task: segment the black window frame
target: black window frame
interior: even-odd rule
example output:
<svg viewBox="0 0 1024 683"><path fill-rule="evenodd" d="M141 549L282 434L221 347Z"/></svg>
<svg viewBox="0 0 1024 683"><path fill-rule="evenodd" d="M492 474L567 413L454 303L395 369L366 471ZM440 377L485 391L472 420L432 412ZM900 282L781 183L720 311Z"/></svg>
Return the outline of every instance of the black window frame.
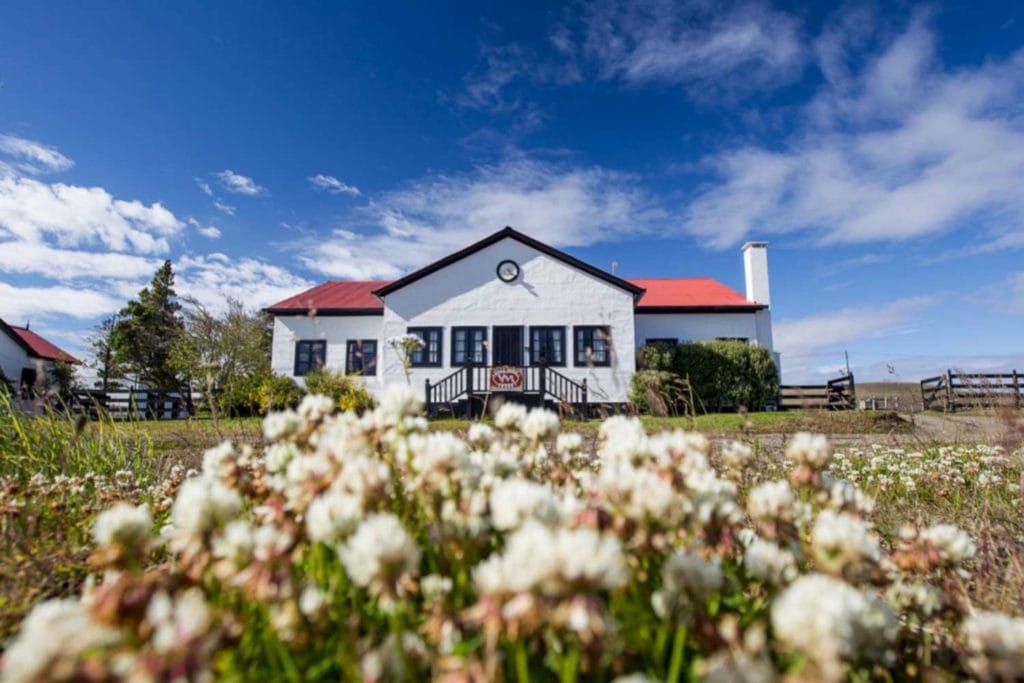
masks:
<svg viewBox="0 0 1024 683"><path fill-rule="evenodd" d="M488 362L488 328L484 326L456 326L451 328L450 353L451 367L473 367L486 366ZM457 356L458 350L459 336L464 333L471 335L467 341L466 352L466 358L459 360ZM473 335L480 333L480 341L481 361L475 361L470 358L473 354L470 345L474 343Z"/></svg>
<svg viewBox="0 0 1024 683"><path fill-rule="evenodd" d="M574 367L610 367L612 350L610 325L577 325L573 327L574 349ZM594 337L597 330L604 332L606 348L603 361L596 360L593 351ZM591 348L591 353L588 357L587 348Z"/></svg>
<svg viewBox="0 0 1024 683"><path fill-rule="evenodd" d="M322 369L326 367L327 359L327 343L325 339L313 340L305 339L303 340L297 340L295 344L293 376L298 377L303 377L313 371ZM301 350L303 346L308 346L306 353L308 357L304 369L300 363L300 358L302 354ZM314 349L321 348L320 361L319 365L314 365Z"/></svg>
<svg viewBox="0 0 1024 683"><path fill-rule="evenodd" d="M750 344L750 339L747 337L716 337L715 341L721 342L725 342L745 344Z"/></svg>
<svg viewBox="0 0 1024 683"><path fill-rule="evenodd" d="M412 368L431 367L443 367L444 328L439 326L416 326L407 328L406 333L418 336L424 343L423 347L411 354L410 359L410 364ZM436 361L432 363L429 359L431 355L430 344L428 337L431 333L436 333L437 346L436 355Z"/></svg>
<svg viewBox="0 0 1024 683"><path fill-rule="evenodd" d="M552 325L538 325L529 327L529 360L531 366L537 366L542 365L550 367L565 367L567 364L567 343L566 326ZM535 347L534 331L544 334L543 349L552 349L553 347L549 334L556 330L561 332L561 339L558 347L560 358L560 362L552 362L549 358L542 363L538 358L539 349Z"/></svg>
<svg viewBox="0 0 1024 683"><path fill-rule="evenodd" d="M345 371L346 375L372 376L376 375L379 345L377 339L351 339L346 341L346 356ZM366 352L365 348L367 344L372 345L372 362L367 369L365 360ZM358 356L360 359L359 368L353 368L353 360Z"/></svg>

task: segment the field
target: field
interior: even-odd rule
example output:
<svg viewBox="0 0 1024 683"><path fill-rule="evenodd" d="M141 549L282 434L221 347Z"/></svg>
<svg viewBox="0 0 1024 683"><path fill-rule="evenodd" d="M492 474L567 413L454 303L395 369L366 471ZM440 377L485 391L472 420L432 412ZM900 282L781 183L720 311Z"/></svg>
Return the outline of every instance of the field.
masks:
<svg viewBox="0 0 1024 683"><path fill-rule="evenodd" d="M151 676L287 679L608 680L636 672L656 681L713 674L767 678L772 672L815 678L931 677L1015 677L1023 672L1024 623L988 614L1024 615L1024 482L1012 430L981 432L991 443L936 442L935 431L887 412L775 413L559 423L551 413L505 414L483 425L460 420L417 421L414 402L402 399L359 421L322 417L323 406L280 419L86 424L0 413L0 526L6 551L0 558L0 637L11 642L9 660L47 677L59 670L100 678L118 666ZM65 601L21 624L26 613L45 600L73 598L92 580L89 603ZM709 441L683 436L645 436L676 429L707 434ZM827 434L837 453L818 441L798 432ZM60 650L45 647L47 639L72 643ZM265 428L273 446L261 458ZM226 439L236 446L206 451Z"/></svg>

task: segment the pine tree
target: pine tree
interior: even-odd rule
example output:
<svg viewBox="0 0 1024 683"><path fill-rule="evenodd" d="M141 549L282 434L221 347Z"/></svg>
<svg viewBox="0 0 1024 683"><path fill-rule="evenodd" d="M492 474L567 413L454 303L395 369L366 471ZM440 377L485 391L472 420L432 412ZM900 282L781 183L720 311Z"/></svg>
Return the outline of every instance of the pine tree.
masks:
<svg viewBox="0 0 1024 683"><path fill-rule="evenodd" d="M104 392L117 388L118 381L124 377L126 370L117 360L113 346L114 329L118 319L116 315L110 315L93 328L93 332L88 341L92 349L92 358L88 365L95 370L97 374L96 386Z"/></svg>
<svg viewBox="0 0 1024 683"><path fill-rule="evenodd" d="M178 373L171 360L172 352L182 332L181 309L174 288L174 275L171 263L168 259L156 272L150 285L139 292L138 298L130 301L121 311L112 331L110 340L114 362L122 365L131 373L154 388L165 389L177 387L179 383Z"/></svg>

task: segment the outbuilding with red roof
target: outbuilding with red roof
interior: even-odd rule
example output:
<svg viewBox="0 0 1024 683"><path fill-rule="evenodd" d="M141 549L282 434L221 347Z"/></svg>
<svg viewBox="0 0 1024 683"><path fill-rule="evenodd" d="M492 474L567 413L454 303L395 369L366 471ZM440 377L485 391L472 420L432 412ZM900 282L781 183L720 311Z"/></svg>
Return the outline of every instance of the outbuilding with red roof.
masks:
<svg viewBox="0 0 1024 683"><path fill-rule="evenodd" d="M509 227L394 281L329 281L268 307L275 319L272 356L273 372L298 378L321 366L359 377L374 394L390 383L411 381L431 406L483 399L494 394L517 397L527 402L625 403L631 375L636 371L636 351L647 344L721 339L756 344L773 351L766 248L765 242L748 242L743 249L745 294L708 277L620 278ZM419 348L406 352L401 339L416 336Z"/></svg>
<svg viewBox="0 0 1024 683"><path fill-rule="evenodd" d="M54 362L80 363L74 357L26 326L12 325L0 319L0 369L9 382L13 383L16 390L24 386L32 387Z"/></svg>

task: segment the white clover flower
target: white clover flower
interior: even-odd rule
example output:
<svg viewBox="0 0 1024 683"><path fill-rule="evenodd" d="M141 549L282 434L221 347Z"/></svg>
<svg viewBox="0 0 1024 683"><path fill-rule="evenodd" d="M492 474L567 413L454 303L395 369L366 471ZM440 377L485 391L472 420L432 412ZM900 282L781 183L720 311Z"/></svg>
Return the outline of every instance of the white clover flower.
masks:
<svg viewBox="0 0 1024 683"><path fill-rule="evenodd" d="M510 479L499 482L492 491L490 497L491 520L494 527L501 530L509 530L517 528L526 520L533 519L549 526L557 524L561 519L561 510L557 496L551 488L545 485L522 479Z"/></svg>
<svg viewBox="0 0 1024 683"><path fill-rule="evenodd" d="M655 521L664 527L680 523L692 508L691 501L681 495L673 488L671 480L649 467L636 467L627 461L612 461L604 463L595 482L596 488L614 503L619 511L628 518L638 521Z"/></svg>
<svg viewBox="0 0 1024 683"><path fill-rule="evenodd" d="M93 620L84 605L78 601L61 599L42 602L33 607L23 622L16 638L9 644L3 657L0 678L4 683L28 683L39 680L46 680L66 677L77 658L86 650L113 645L119 640L119 634L114 629Z"/></svg>
<svg viewBox="0 0 1024 683"><path fill-rule="evenodd" d="M1024 618L1015 618L1005 614L985 611L978 611L968 617L962 624L962 632L969 655L967 662L969 669L980 678L987 680L1018 680L1024 676Z"/></svg>
<svg viewBox="0 0 1024 683"><path fill-rule="evenodd" d="M423 435L419 434L412 434L408 440L408 448L412 455L411 463L412 467L416 472L425 474L449 472L459 468L468 458L468 449L465 443L455 435L447 432L435 432Z"/></svg>
<svg viewBox="0 0 1024 683"><path fill-rule="evenodd" d="M751 518L757 521L773 522L778 521L791 521L794 517L794 506L795 498L789 483L783 480L763 483L750 490L747 497L747 510Z"/></svg>
<svg viewBox="0 0 1024 683"><path fill-rule="evenodd" d="M837 513L831 510L824 510L819 515L811 532L811 542L817 562L824 568L834 571L839 571L848 566L858 566L864 563L876 564L882 559L882 551L878 537L873 532L869 523L846 513Z"/></svg>
<svg viewBox="0 0 1024 683"><path fill-rule="evenodd" d="M521 404L510 402L505 402L498 410L494 419L494 423L496 428L507 431L520 430L528 414L527 408Z"/></svg>
<svg viewBox="0 0 1024 683"><path fill-rule="evenodd" d="M899 613L912 612L926 619L938 614L945 601L943 591L920 580L910 582L900 579L889 587L886 593L886 597Z"/></svg>
<svg viewBox="0 0 1024 683"><path fill-rule="evenodd" d="M561 433L556 437L556 452L565 457L573 455L580 451L583 446L583 438L580 434L573 432Z"/></svg>
<svg viewBox="0 0 1024 683"><path fill-rule="evenodd" d="M479 447L488 447L494 439L494 430L488 425L481 423L474 423L469 426L467 437L467 441L474 446Z"/></svg>
<svg viewBox="0 0 1024 683"><path fill-rule="evenodd" d="M419 394L410 386L401 384L393 384L386 387L383 393L378 410L387 423L394 424L401 422L404 418L416 416L422 411L423 401Z"/></svg>
<svg viewBox="0 0 1024 683"><path fill-rule="evenodd" d="M267 447L264 452L264 460L266 470L271 473L279 473L285 471L289 463L295 458L301 456L300 452L295 444L291 442L278 442Z"/></svg>
<svg viewBox="0 0 1024 683"><path fill-rule="evenodd" d="M230 441L226 441L218 445L205 451L203 455L202 472L204 476L216 478L221 478L231 473L235 466L234 459L237 454L234 445Z"/></svg>
<svg viewBox="0 0 1024 683"><path fill-rule="evenodd" d="M278 412L271 412L263 419L263 432L264 436L267 440L272 442L284 439L297 433L305 426L305 421L292 410L287 410Z"/></svg>
<svg viewBox="0 0 1024 683"><path fill-rule="evenodd" d="M97 545L104 546L116 544L124 548L135 548L147 541L150 536L153 522L148 506L144 504L134 506L120 501L112 507L100 513L95 519L92 530L93 537Z"/></svg>
<svg viewBox="0 0 1024 683"><path fill-rule="evenodd" d="M351 534L356 529L363 517L364 512L362 501L355 495L328 491L312 500L306 511L305 518L307 534L311 540L316 542L333 543L341 540Z"/></svg>
<svg viewBox="0 0 1024 683"><path fill-rule="evenodd" d="M662 588L652 595L652 605L656 614L663 619L675 619L686 621L705 604L712 594L720 590L725 579L717 558L711 561L706 560L695 553L686 551L677 551L671 555L665 563L662 574Z"/></svg>
<svg viewBox="0 0 1024 683"><path fill-rule="evenodd" d="M368 588L370 592L382 598L383 604L390 604L391 597L398 593L398 584L405 577L414 577L419 574L420 550L415 541L396 516L386 513L376 513L368 516L359 526L340 552L342 561L349 576L357 585Z"/></svg>
<svg viewBox="0 0 1024 683"><path fill-rule="evenodd" d="M766 584L774 586L782 586L794 580L799 574L795 558L791 552L780 547L775 543L757 538L746 547L743 558L743 563L749 575Z"/></svg>
<svg viewBox="0 0 1024 683"><path fill-rule="evenodd" d="M308 584L303 589L299 596L298 605L300 612L308 618L316 617L323 609L326 606L327 596L324 591L314 584Z"/></svg>
<svg viewBox="0 0 1024 683"><path fill-rule="evenodd" d="M152 597L147 608L146 618L154 630L150 641L157 652L168 653L187 648L195 641L207 634L212 624L212 614L200 588L191 588L172 599L162 590Z"/></svg>
<svg viewBox="0 0 1024 683"><path fill-rule="evenodd" d="M753 454L752 448L748 444L738 441L730 441L721 451L721 458L723 463L728 467L735 470L741 470L749 464Z"/></svg>
<svg viewBox="0 0 1024 683"><path fill-rule="evenodd" d="M813 434L801 432L794 435L788 444L785 453L788 459L796 464L804 466L813 471L821 470L830 462L832 454L831 447L826 437L821 434Z"/></svg>
<svg viewBox="0 0 1024 683"><path fill-rule="evenodd" d="M524 435L533 441L538 441L555 436L559 429L559 417L553 412L544 408L535 408L530 410L526 417L522 422L521 430Z"/></svg>
<svg viewBox="0 0 1024 683"><path fill-rule="evenodd" d="M239 569L248 565L252 560L255 543L255 528L251 523L245 520L237 519L226 524L221 532L214 536L211 545L211 549L213 556L219 559L226 560Z"/></svg>
<svg viewBox="0 0 1024 683"><path fill-rule="evenodd" d="M619 676L613 679L612 683L658 683L656 679L651 678L642 673L633 673L625 675Z"/></svg>
<svg viewBox="0 0 1024 683"><path fill-rule="evenodd" d="M171 524L177 529L194 538L223 525L238 516L242 509L242 500L238 493L218 480L203 478L192 478L183 483L171 510Z"/></svg>
<svg viewBox="0 0 1024 683"><path fill-rule="evenodd" d="M927 528L920 533L920 538L934 548L943 562L950 566L959 565L974 557L977 549L975 544L967 533L955 525L941 524Z"/></svg>
<svg viewBox="0 0 1024 683"><path fill-rule="evenodd" d="M875 502L866 495L851 482L844 479L838 479L827 482L827 497L824 504L835 510L856 512L862 514L869 514L874 510Z"/></svg>
<svg viewBox="0 0 1024 683"><path fill-rule="evenodd" d="M840 580L821 574L809 574L799 578L772 604L771 621L776 638L789 649L801 652L816 662L827 678L837 678L841 672L841 661L877 661L885 656L889 645L897 635L897 617L884 601L875 593L861 591Z"/></svg>
<svg viewBox="0 0 1024 683"><path fill-rule="evenodd" d="M638 418L618 415L606 419L599 428L599 439L600 445L598 453L604 462L626 461L637 464L642 460L650 457L648 438L641 422Z"/></svg>
<svg viewBox="0 0 1024 683"><path fill-rule="evenodd" d="M296 411L297 415L303 419L312 422L318 421L329 415L334 411L335 405L334 401L330 396L315 394L307 394L301 401Z"/></svg>

